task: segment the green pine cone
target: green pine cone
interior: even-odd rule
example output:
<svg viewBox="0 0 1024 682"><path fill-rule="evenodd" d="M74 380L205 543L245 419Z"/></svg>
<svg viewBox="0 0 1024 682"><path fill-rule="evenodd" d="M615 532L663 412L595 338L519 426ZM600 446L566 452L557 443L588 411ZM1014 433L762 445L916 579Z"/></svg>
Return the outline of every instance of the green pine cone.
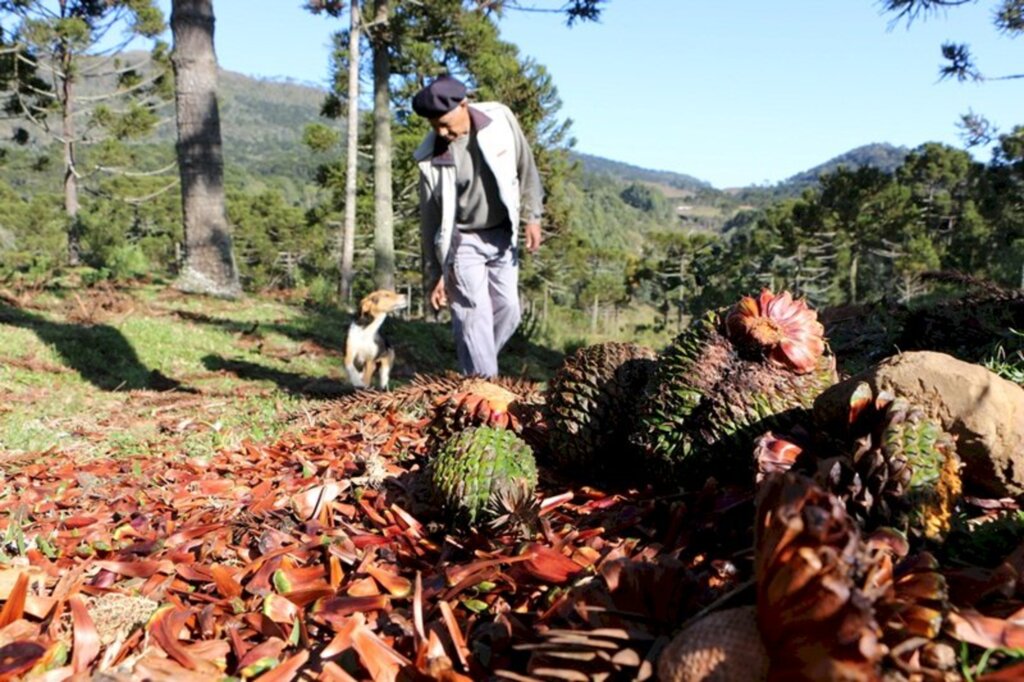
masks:
<svg viewBox="0 0 1024 682"><path fill-rule="evenodd" d="M537 483L537 471L532 448L512 431L484 426L467 428L442 445L431 462L429 473L434 498L452 519L472 524L483 520L498 505L501 498L513 498L524 495L532 495Z"/></svg>
<svg viewBox="0 0 1024 682"><path fill-rule="evenodd" d="M658 368L640 404L638 425L631 438L645 452L655 473L675 481L700 486L708 475L721 480L744 480L752 474L754 441L767 430L784 430L807 417L816 397L837 379L832 356L822 355L810 371L798 373L785 366L742 352L723 332L722 313L710 313L679 335L659 357Z"/></svg>

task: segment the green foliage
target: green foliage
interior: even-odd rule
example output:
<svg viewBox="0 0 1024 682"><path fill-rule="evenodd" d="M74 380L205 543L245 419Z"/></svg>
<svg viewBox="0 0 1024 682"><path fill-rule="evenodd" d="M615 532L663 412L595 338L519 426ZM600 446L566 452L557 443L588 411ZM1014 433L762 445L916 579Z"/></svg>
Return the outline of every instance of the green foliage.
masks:
<svg viewBox="0 0 1024 682"><path fill-rule="evenodd" d="M278 191L266 190L254 195L232 190L228 194L228 216L233 228L241 275L249 288L256 289L271 287L295 287L332 270L328 251L323 246L329 242L324 224L309 224L304 212L298 207L287 203Z"/></svg>
<svg viewBox="0 0 1024 682"><path fill-rule="evenodd" d="M940 68L940 73L943 78L955 78L961 81L986 79L975 64L969 46L965 44L946 41L942 46L942 55L949 62ZM885 0L882 4L884 9L896 14L898 18L905 18L908 24L920 17L950 6L964 4L962 0ZM1024 31L1024 0L997 0L992 15L993 26L1001 32L1014 37L1021 35ZM995 77L999 79L1019 78L1022 74L1012 74Z"/></svg>
<svg viewBox="0 0 1024 682"><path fill-rule="evenodd" d="M13 81L13 91L6 111L25 120L45 144L56 140L63 146L61 183L64 189L69 264L78 265L82 257L78 196L84 168L79 165L79 148L105 136L120 140L150 135L160 119L157 108L169 98L169 64L164 43L154 39L165 29L164 18L154 0L114 0L108 3L91 0L63 0L55 6L44 0L1 0L0 9L13 23L10 53L17 63L29 66L25 74L11 67L0 79ZM120 32L124 46L136 38L149 39L153 45L152 59L116 53L102 44ZM45 75L52 83L38 89L39 74ZM21 128L16 136L24 143L29 140L27 132Z"/></svg>
<svg viewBox="0 0 1024 682"><path fill-rule="evenodd" d="M114 138L120 140L141 137L149 134L155 127L160 118L151 106L147 106L137 102L129 102L125 111L116 113L107 106L97 106L92 113L93 124L104 129Z"/></svg>
<svg viewBox="0 0 1024 682"><path fill-rule="evenodd" d="M647 185L633 182L620 192L620 196L625 203L645 213L653 214L667 221L670 217L670 210L664 196L657 190Z"/></svg>
<svg viewBox="0 0 1024 682"><path fill-rule="evenodd" d="M336 146L340 139L340 135L336 130L321 123L314 123L306 126L303 131L303 135L302 142L314 152L327 152Z"/></svg>
<svg viewBox="0 0 1024 682"><path fill-rule="evenodd" d="M141 278L151 272L151 266L147 257L142 248L136 244L123 244L113 249L107 259L107 263L112 279L123 281Z"/></svg>
<svg viewBox="0 0 1024 682"><path fill-rule="evenodd" d="M934 270L954 270L1012 286L1024 267L1018 239L1023 236L1021 214L1003 192L1018 186L1022 179L1021 164L997 160L986 167L972 160L965 151L930 142L910 152L892 174L868 166L851 171L841 167L821 177L819 187L807 189L799 199L782 202L744 216L727 227L728 241L718 260L728 265L707 283L700 304L728 297L715 293L736 292L735 283L743 283L748 290L760 285L790 289L819 305L876 300L885 297L907 302L931 290L923 275Z"/></svg>
<svg viewBox="0 0 1024 682"><path fill-rule="evenodd" d="M337 301L338 285L333 279L321 275L317 275L312 278L308 285L308 300L313 304L319 307L326 307Z"/></svg>
<svg viewBox="0 0 1024 682"><path fill-rule="evenodd" d="M1024 333L1011 328L1007 330L1007 338L996 343L992 349L982 358L981 363L987 368L1002 377L1020 385L1024 385Z"/></svg>
<svg viewBox="0 0 1024 682"><path fill-rule="evenodd" d="M430 76L447 71L467 80L476 99L500 99L514 108L533 144L546 192L545 245L537 255L523 255L521 286L540 338L557 347L577 342L627 338L659 346L701 312L722 307L761 287L791 288L817 305L890 299L911 301L930 292L927 270L955 270L1017 287L1024 271L1024 210L1014 198L1024 193L1024 127L1001 136L993 162L980 165L962 151L931 143L911 151L875 144L854 150L779 185L721 192L690 176L640 168L571 152L566 121L560 118L558 92L548 71L502 39L494 15L459 0L397 4L392 18L393 182L398 287L419 284L419 244L414 151L428 127L409 111L409 96ZM343 169L333 126L315 120L324 96L311 87L221 73L219 95L223 114L229 216L236 232L239 265L247 288L298 287L315 306L334 302ZM180 204L172 176L127 176L124 171L165 167L173 162L173 129L158 130L156 142L141 142L135 133L148 129L156 110L141 103L92 110L90 122L108 138L77 153L83 188L78 221L85 262L103 276L132 277L146 262L152 275L174 275L180 238ZM0 160L0 268L10 276L34 277L62 259L61 150L37 136L28 146L6 149ZM371 288L373 179L367 160L362 163L357 197L356 296ZM131 67L109 85L138 87L157 71ZM371 117L363 116L360 149L369 149L373 131ZM69 40L83 35L81 21L58 27ZM167 57L165 45L156 44L151 57L159 66ZM344 90L335 90L337 113L344 110ZM344 56L337 54L334 74L344 76ZM117 57L123 68L136 64L135 55ZM169 81L157 79L149 88L167 88Z"/></svg>
<svg viewBox="0 0 1024 682"><path fill-rule="evenodd" d="M7 183L0 182L0 229L4 235L0 242L0 270L17 270L26 271L40 266L48 267L58 260L62 252L64 224L58 195L35 194L29 197L20 194Z"/></svg>

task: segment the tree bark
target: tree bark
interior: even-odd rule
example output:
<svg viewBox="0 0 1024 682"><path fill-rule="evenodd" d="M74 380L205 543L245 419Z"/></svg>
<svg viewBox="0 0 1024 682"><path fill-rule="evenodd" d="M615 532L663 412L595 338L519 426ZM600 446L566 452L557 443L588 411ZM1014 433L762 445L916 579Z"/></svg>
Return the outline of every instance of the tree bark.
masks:
<svg viewBox="0 0 1024 682"><path fill-rule="evenodd" d="M76 266L81 264L80 226L78 217L79 205L75 151L74 106L74 75L71 49L63 42L59 54L62 72L60 97L64 166L63 188L65 211L68 220L67 233L67 256L69 265Z"/></svg>
<svg viewBox="0 0 1024 682"><path fill-rule="evenodd" d="M389 83L391 72L387 23L390 11L390 0L377 0L374 21L375 27L373 38L374 106L374 213L375 217L374 236L374 250L375 254L374 277L376 287L380 289L395 289L394 225L392 183L392 145Z"/></svg>
<svg viewBox="0 0 1024 682"><path fill-rule="evenodd" d="M174 285L178 290L227 298L238 298L242 293L235 262L231 230L226 217L223 172L222 140L217 99L217 64L214 46L214 16L212 0L172 0L171 24L174 46L172 60L175 76L175 99L178 137L177 150L182 196L185 262L182 271Z"/></svg>
<svg viewBox="0 0 1024 682"><path fill-rule="evenodd" d="M850 287L850 303L857 303L857 283L859 259L859 254L855 253L852 258L849 271Z"/></svg>
<svg viewBox="0 0 1024 682"><path fill-rule="evenodd" d="M360 22L359 3L354 0L350 5L350 27L348 51L348 99L346 147L345 205L342 240L342 252L340 266L340 297L343 304L351 306L352 294L355 226L356 216L356 184L358 163L359 83L359 60Z"/></svg>

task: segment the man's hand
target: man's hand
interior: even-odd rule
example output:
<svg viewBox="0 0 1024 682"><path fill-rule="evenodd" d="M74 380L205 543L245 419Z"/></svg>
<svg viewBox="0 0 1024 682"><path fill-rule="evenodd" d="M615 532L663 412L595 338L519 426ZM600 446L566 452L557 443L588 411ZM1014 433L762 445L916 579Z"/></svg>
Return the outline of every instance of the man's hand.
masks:
<svg viewBox="0 0 1024 682"><path fill-rule="evenodd" d="M536 253L540 246L542 241L542 236L540 223L527 223L524 228L525 244L526 249L531 253Z"/></svg>
<svg viewBox="0 0 1024 682"><path fill-rule="evenodd" d="M442 275L433 289L430 296L430 303L435 310L439 310L448 305L448 301L445 288L444 279Z"/></svg>

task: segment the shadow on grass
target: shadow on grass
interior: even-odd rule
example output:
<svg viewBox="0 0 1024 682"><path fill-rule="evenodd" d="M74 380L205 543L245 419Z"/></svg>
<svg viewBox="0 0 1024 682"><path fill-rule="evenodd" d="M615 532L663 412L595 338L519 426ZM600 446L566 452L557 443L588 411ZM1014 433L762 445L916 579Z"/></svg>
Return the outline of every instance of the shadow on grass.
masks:
<svg viewBox="0 0 1024 682"><path fill-rule="evenodd" d="M166 391L172 390L193 391L156 370L152 370L141 363L133 347L119 330L107 325L92 325L57 323L0 302L0 323L31 330L38 338L56 351L65 365L78 372L82 378L102 390L109 391L151 390Z"/></svg>
<svg viewBox="0 0 1024 682"><path fill-rule="evenodd" d="M455 345L450 322L425 319L411 319L391 316L386 319L382 331L395 350L395 364L391 374L392 379L399 382L410 379L417 374L431 374L457 370ZM258 323L187 310L173 310L173 314L189 322L217 328L233 334L246 335L280 334L296 342L313 342L339 357L343 356L351 315L337 309L293 306L301 315L290 321L266 322ZM498 358L503 375L541 381L549 379L562 363L562 353L529 340L520 328ZM300 385L314 379L280 372L287 376L274 379L268 375L262 377L286 388L306 393ZM274 370L263 368L264 372L275 373Z"/></svg>
<svg viewBox="0 0 1024 682"><path fill-rule="evenodd" d="M218 355L207 355L202 360L203 365L210 371L227 371L242 379L256 381L269 381L275 383L281 390L290 394L313 398L331 398L351 393L354 389L346 382L324 377L315 377L273 369L259 364L237 359L231 359Z"/></svg>
<svg viewBox="0 0 1024 682"><path fill-rule="evenodd" d="M180 319L221 329L232 334L259 335L266 331L278 333L296 342L311 341L330 351L342 353L349 319L342 320L342 313L332 314L303 310L303 323L291 322L263 322L241 321L225 317L212 316L204 313L182 310L174 310L173 314Z"/></svg>
<svg viewBox="0 0 1024 682"><path fill-rule="evenodd" d="M396 360L392 375L395 380L407 379L418 373L439 373L456 370L456 354L449 322L388 318L381 330L396 350ZM180 318L200 324L213 326L237 334L257 334L261 331L279 333L296 342L313 341L332 353L343 355L347 327L351 318L340 311L320 311L301 309L304 317L294 322L250 322L186 311L177 310L173 313ZM540 381L546 381L560 365L564 357L562 353L530 341L518 332L510 341L499 357L502 374ZM295 379L279 384L291 391L297 384ZM301 377L301 381L312 381L312 377ZM262 368L267 372L276 373L273 369ZM277 373L293 377L299 376L286 373ZM262 378L277 381L268 375Z"/></svg>

